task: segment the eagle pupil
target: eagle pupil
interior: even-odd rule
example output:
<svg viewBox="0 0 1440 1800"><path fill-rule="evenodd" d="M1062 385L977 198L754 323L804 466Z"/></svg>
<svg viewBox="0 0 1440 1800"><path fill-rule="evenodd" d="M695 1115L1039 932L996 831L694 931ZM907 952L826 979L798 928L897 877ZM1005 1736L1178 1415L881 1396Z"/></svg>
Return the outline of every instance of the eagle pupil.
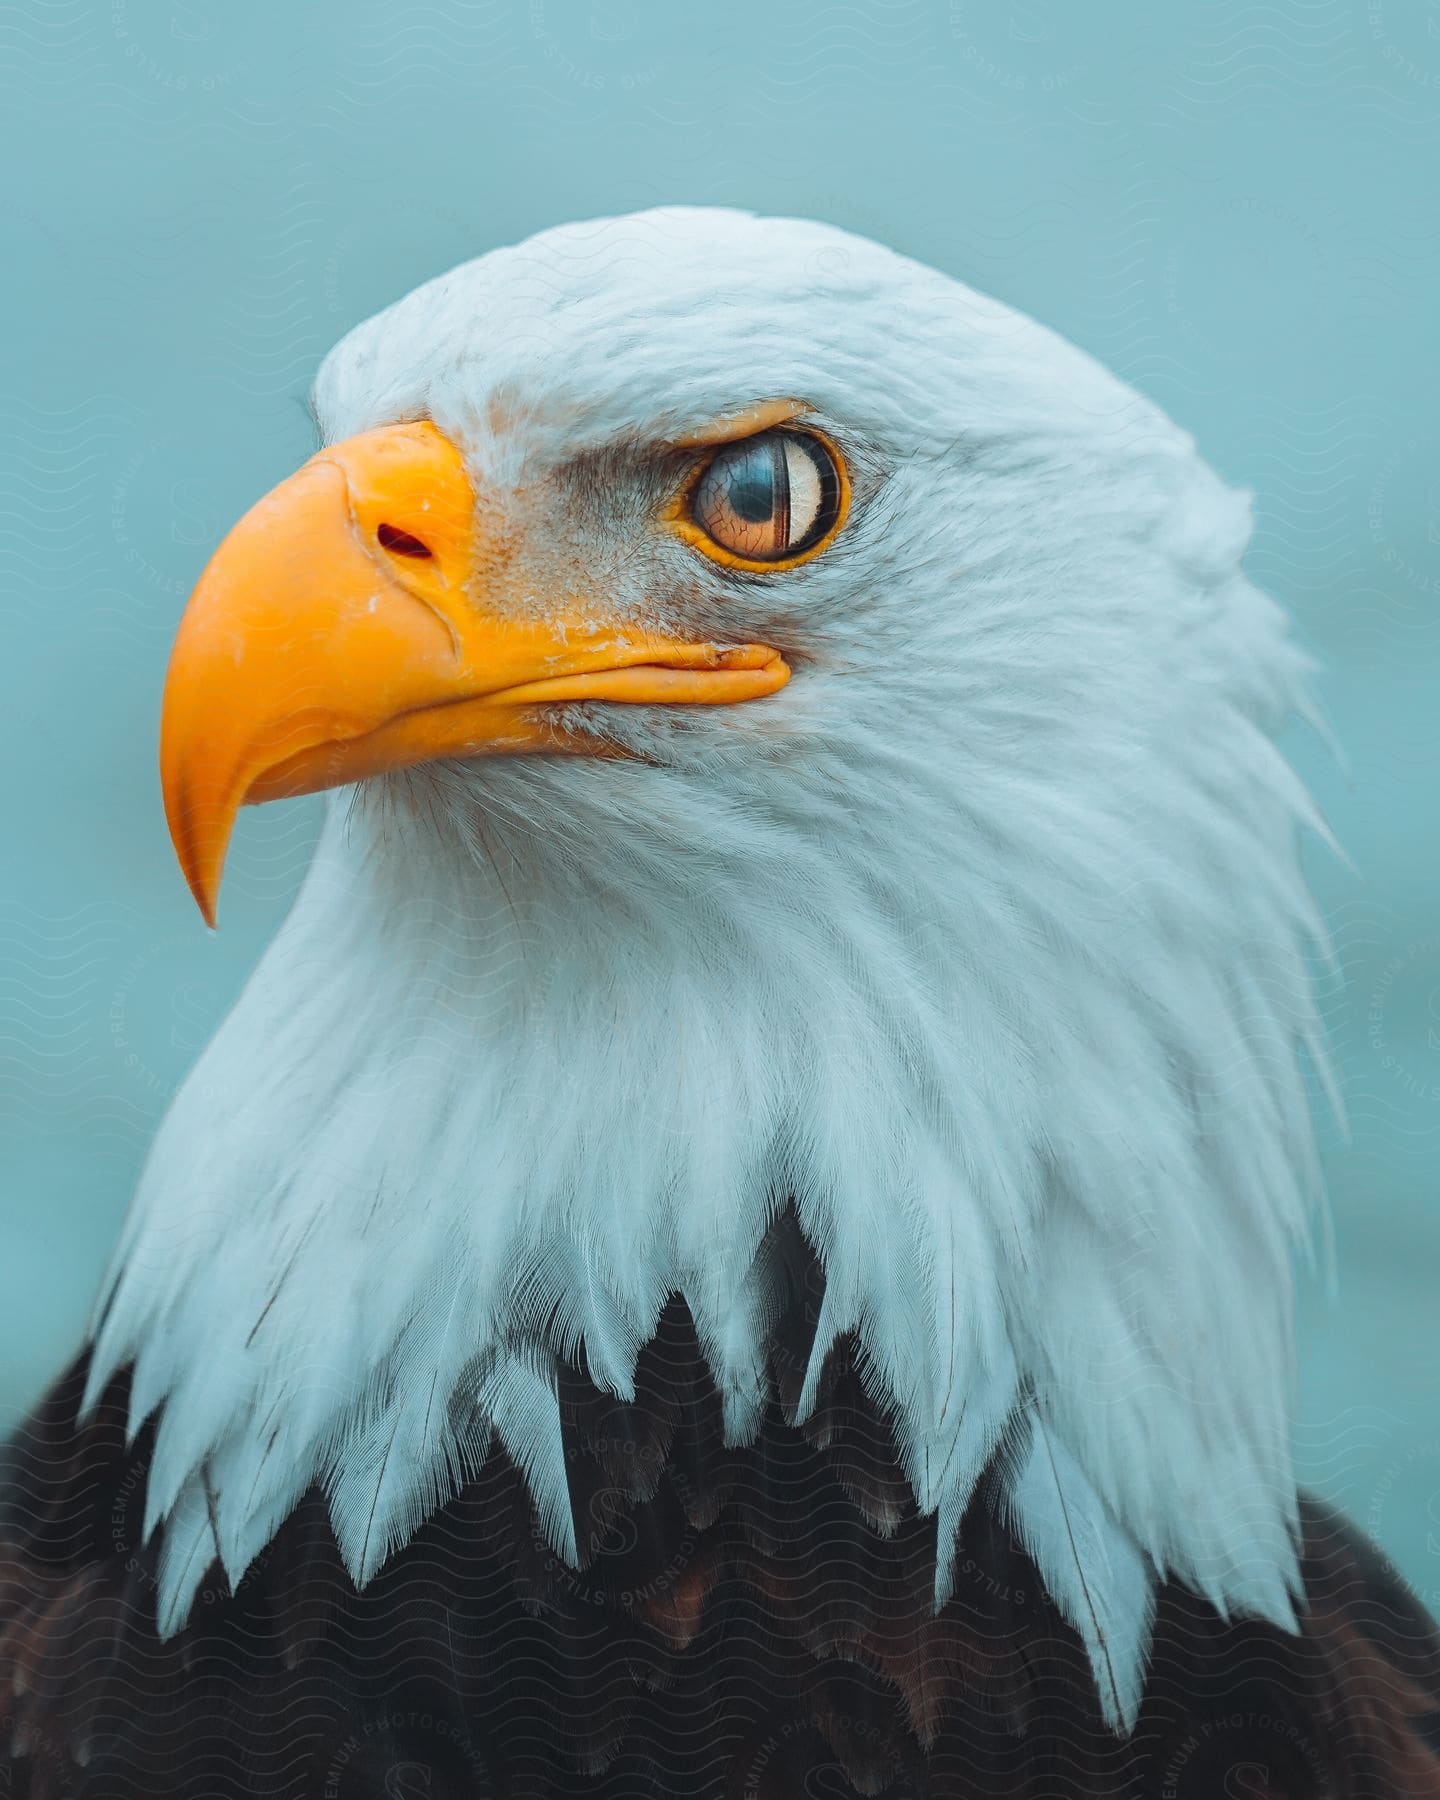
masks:
<svg viewBox="0 0 1440 1800"><path fill-rule="evenodd" d="M775 511L775 467L769 444L748 448L730 482L729 502L734 513L747 523L762 524L770 521Z"/></svg>

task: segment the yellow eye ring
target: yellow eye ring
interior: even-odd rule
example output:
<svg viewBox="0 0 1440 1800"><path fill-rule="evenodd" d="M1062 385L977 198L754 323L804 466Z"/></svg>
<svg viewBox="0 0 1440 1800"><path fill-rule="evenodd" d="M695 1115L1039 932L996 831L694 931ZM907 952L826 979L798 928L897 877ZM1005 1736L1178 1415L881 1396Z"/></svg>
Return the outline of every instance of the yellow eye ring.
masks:
<svg viewBox="0 0 1440 1800"><path fill-rule="evenodd" d="M696 463L666 512L667 522L681 539L717 565L748 573L769 574L791 570L824 553L847 522L852 490L844 458L829 435L809 426L802 429L780 427L719 445ZM815 464L819 510L811 527L795 531L796 549L765 555L746 554L719 541L697 514L697 500L703 503L705 486L716 482L718 469L735 468L741 481L767 458L778 471L803 468L794 458L806 455ZM774 528L771 522L759 522L754 513L735 521L741 538L762 536Z"/></svg>

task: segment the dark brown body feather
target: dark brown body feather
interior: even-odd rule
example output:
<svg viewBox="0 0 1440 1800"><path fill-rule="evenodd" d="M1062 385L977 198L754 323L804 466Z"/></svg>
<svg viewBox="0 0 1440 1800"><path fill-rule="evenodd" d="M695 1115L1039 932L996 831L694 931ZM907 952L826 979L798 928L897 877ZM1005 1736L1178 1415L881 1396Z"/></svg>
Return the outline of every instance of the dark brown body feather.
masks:
<svg viewBox="0 0 1440 1800"><path fill-rule="evenodd" d="M520 1474L497 1446L477 1476L358 1594L339 1560L322 1495L308 1495L232 1594L215 1565L180 1636L162 1644L153 1627L157 1545L139 1542L151 1428L125 1449L126 1377L116 1379L90 1423L75 1425L85 1363L72 1368L9 1449L0 1521L0 1705L9 1762L0 1761L0 1797L294 1796L296 1800L500 1800L813 1800L1071 1796L1254 1797L1440 1795L1434 1712L1440 1705L1440 1650L1431 1621L1344 1523L1313 1504L1304 1508L1307 1615L1299 1637L1256 1622L1228 1623L1174 1583L1161 1590L1146 1697L1134 1735L1118 1739L1101 1722L1085 1652L1046 1598L1031 1564L978 1496L961 1528L955 1598L934 1616L935 1523L916 1516L890 1442L842 1349L830 1361L826 1401L802 1431L785 1422L804 1359L807 1271L800 1266L793 1311L774 1339L775 1402L753 1447L725 1449L718 1401L683 1307L672 1305L643 1356L633 1405L600 1395L578 1370L559 1372L582 1569L570 1570L546 1547Z"/></svg>

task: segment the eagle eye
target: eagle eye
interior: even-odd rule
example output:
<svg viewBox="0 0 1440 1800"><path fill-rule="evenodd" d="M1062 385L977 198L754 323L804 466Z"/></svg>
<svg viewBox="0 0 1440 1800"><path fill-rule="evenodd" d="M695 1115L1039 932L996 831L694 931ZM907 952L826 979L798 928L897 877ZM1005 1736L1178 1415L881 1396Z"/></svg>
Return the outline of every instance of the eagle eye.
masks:
<svg viewBox="0 0 1440 1800"><path fill-rule="evenodd" d="M705 553L732 566L768 568L793 564L826 545L841 521L847 488L838 454L816 434L775 428L719 447L702 466L689 492L688 521L694 530L685 534Z"/></svg>

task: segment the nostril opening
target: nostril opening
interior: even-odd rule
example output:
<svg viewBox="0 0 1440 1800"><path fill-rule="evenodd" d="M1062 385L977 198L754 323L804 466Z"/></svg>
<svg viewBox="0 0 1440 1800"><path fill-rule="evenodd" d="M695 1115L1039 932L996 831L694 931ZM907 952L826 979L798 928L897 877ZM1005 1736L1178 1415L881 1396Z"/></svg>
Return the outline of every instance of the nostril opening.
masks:
<svg viewBox="0 0 1440 1800"><path fill-rule="evenodd" d="M383 521L377 528L377 539L382 548L396 555L418 559L430 559L434 552L420 539L398 527Z"/></svg>

